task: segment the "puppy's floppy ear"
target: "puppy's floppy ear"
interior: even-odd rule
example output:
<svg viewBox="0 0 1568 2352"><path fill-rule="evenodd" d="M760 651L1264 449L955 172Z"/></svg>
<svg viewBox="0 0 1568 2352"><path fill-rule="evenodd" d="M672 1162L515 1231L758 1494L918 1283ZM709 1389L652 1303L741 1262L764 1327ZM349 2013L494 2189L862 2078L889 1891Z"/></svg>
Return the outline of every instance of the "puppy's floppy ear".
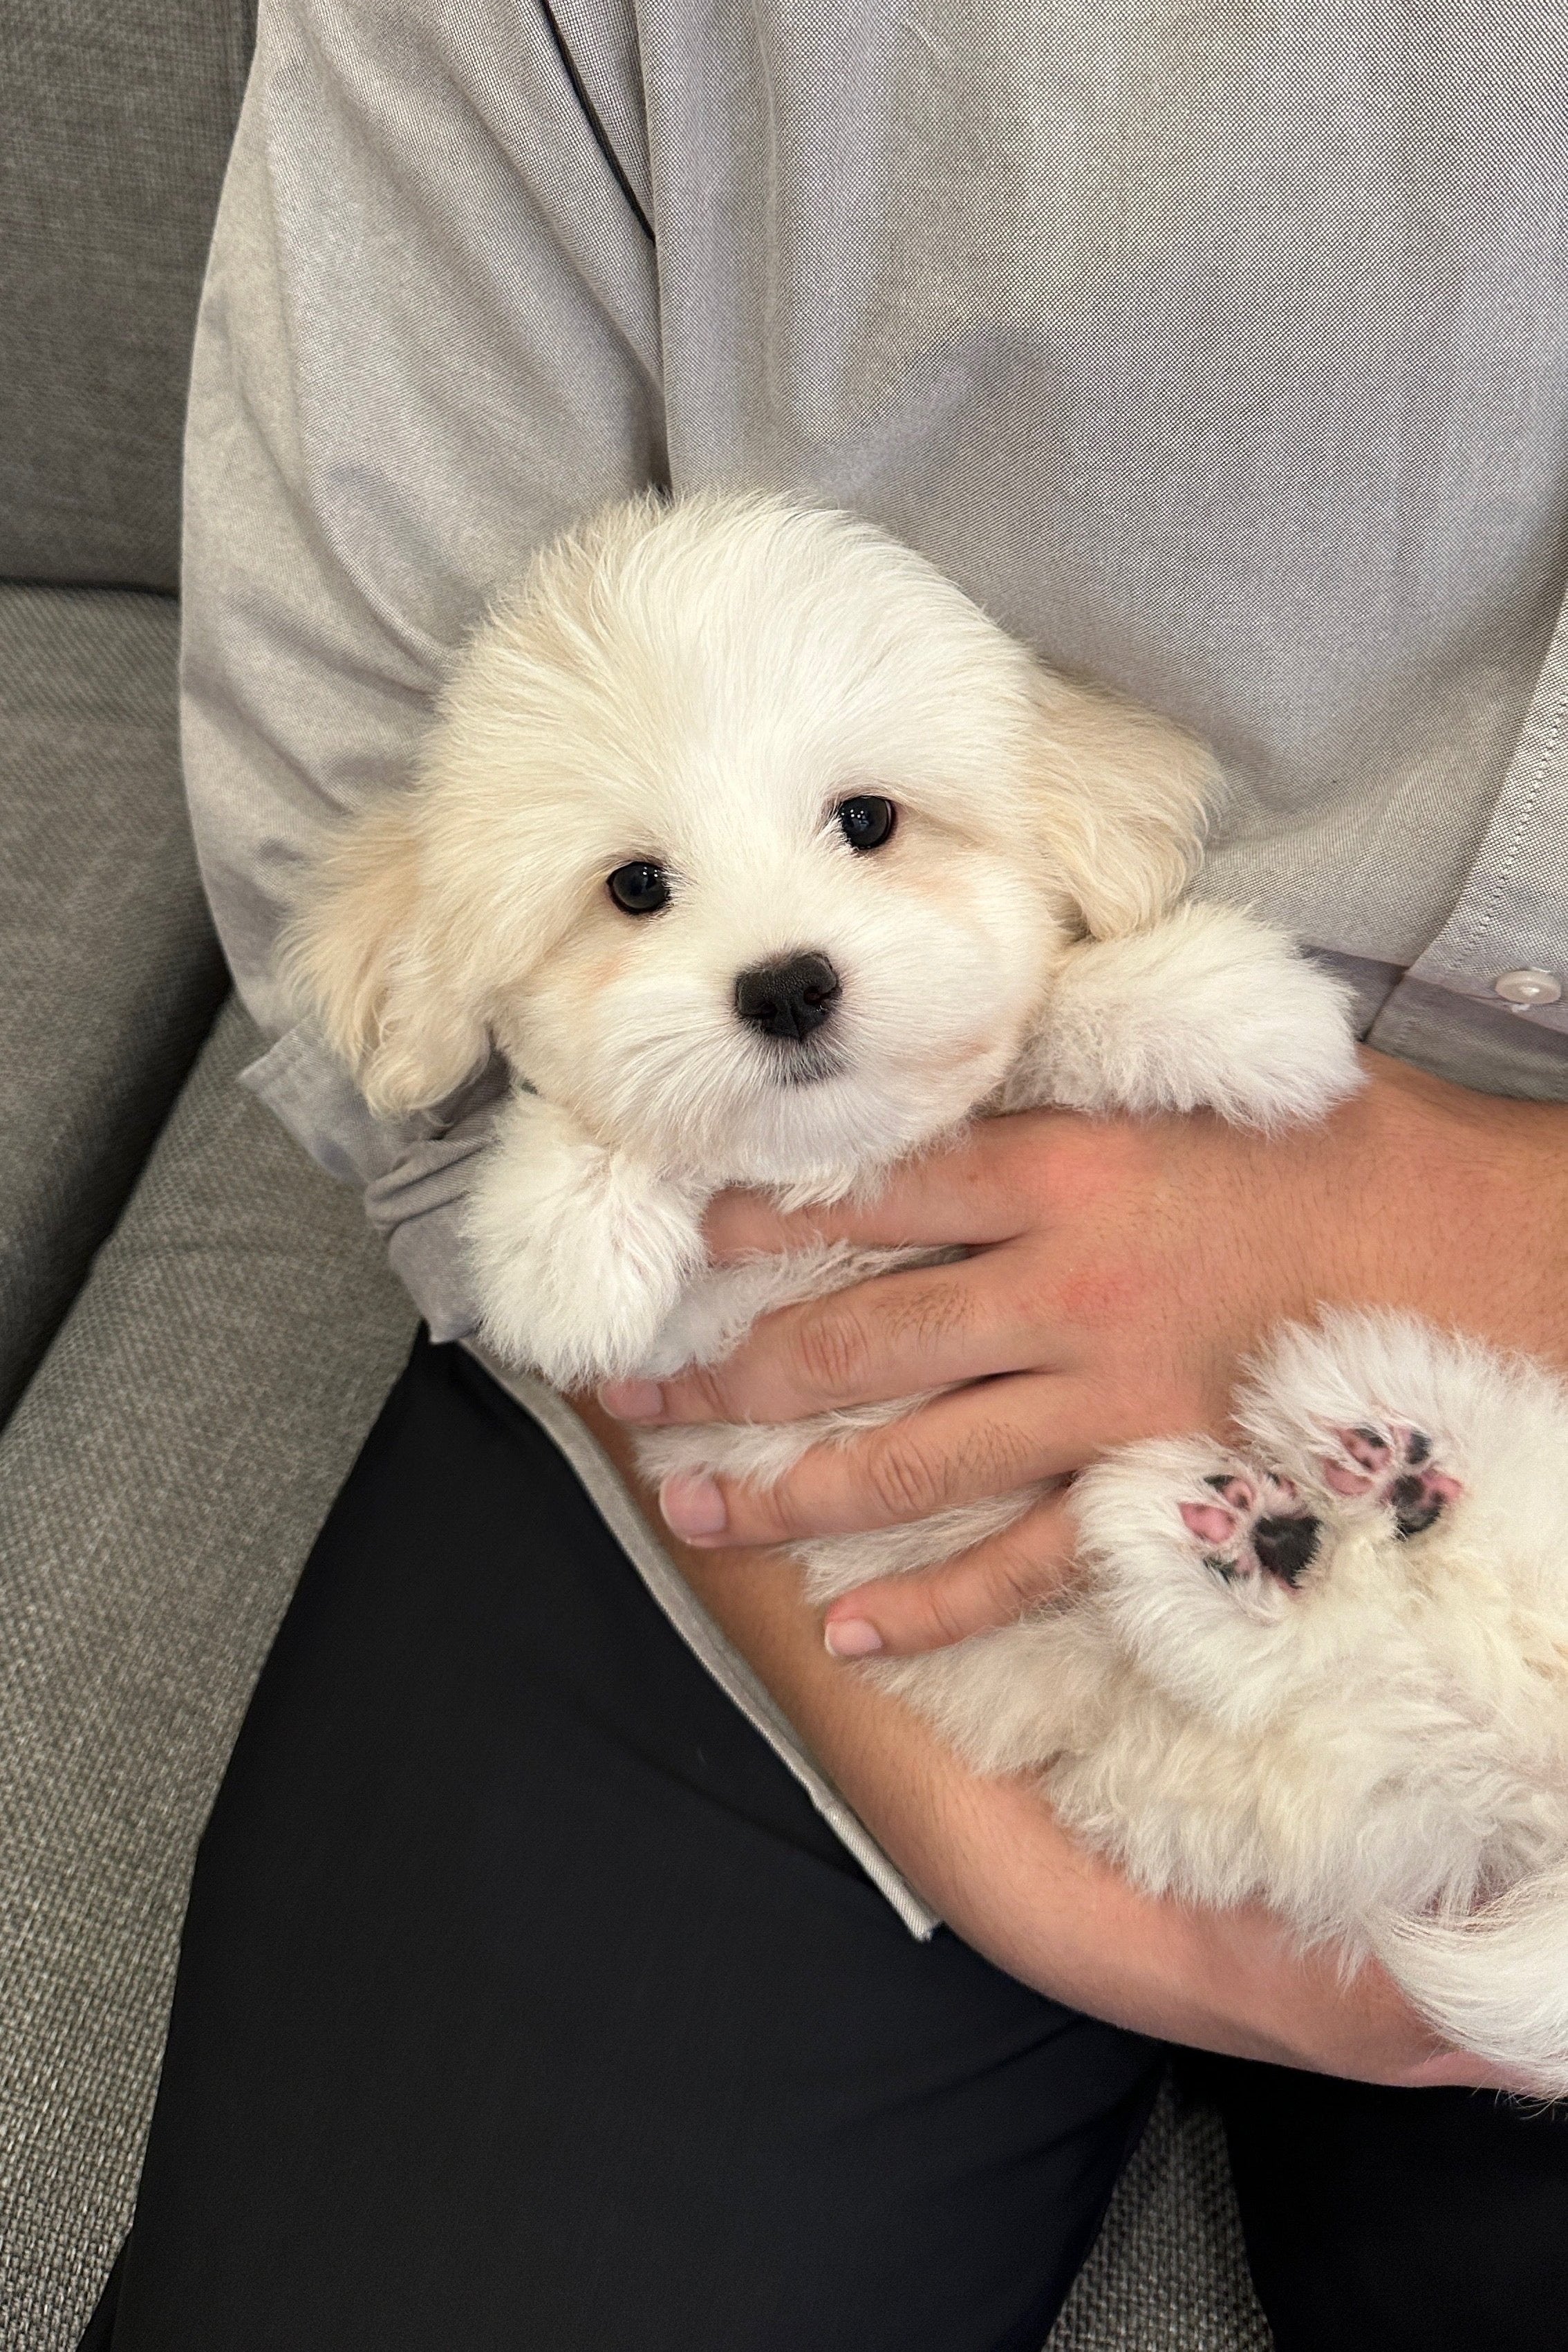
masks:
<svg viewBox="0 0 1568 2352"><path fill-rule="evenodd" d="M476 977L465 968L461 926L442 919L435 904L415 806L375 806L340 833L313 868L282 945L285 981L316 1015L334 1050L351 1066L373 1110L394 1115L428 1108L450 1094L485 1061L489 1043Z"/></svg>
<svg viewBox="0 0 1568 2352"><path fill-rule="evenodd" d="M1105 940L1146 929L1166 913L1186 887L1200 864L1205 811L1218 794L1219 772L1205 748L1175 725L1098 689L1039 670L1035 680L1036 782L1046 853L1059 871L1070 908L1087 936Z"/></svg>

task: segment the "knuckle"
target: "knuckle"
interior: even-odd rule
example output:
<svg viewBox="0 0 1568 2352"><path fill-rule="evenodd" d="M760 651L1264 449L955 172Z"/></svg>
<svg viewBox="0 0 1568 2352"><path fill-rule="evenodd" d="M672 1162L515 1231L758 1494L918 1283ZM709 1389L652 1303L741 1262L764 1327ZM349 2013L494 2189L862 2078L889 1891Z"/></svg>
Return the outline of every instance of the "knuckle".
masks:
<svg viewBox="0 0 1568 2352"><path fill-rule="evenodd" d="M972 1557L975 1585L981 1599L973 1622L990 1626L1012 1622L1035 1612L1062 1582L1061 1565L1050 1529L1033 1510L981 1546Z"/></svg>
<svg viewBox="0 0 1568 2352"><path fill-rule="evenodd" d="M703 1416L716 1420L731 1419L734 1410L725 1391L725 1384L719 1373L710 1368L692 1367L682 1375L683 1402L697 1408Z"/></svg>
<svg viewBox="0 0 1568 2352"><path fill-rule="evenodd" d="M867 1336L858 1314L842 1305L832 1302L801 1318L795 1333L795 1354L797 1371L805 1392L823 1403L854 1397L864 1376L868 1359Z"/></svg>
<svg viewBox="0 0 1568 2352"><path fill-rule="evenodd" d="M976 1630L972 1613L956 1601L946 1580L939 1580L926 1596L926 1633L937 1646L948 1646L962 1642Z"/></svg>
<svg viewBox="0 0 1568 2352"><path fill-rule="evenodd" d="M785 1542L805 1533L808 1523L806 1515L795 1508L791 1496L775 1489L763 1489L756 1534L763 1542Z"/></svg>
<svg viewBox="0 0 1568 2352"><path fill-rule="evenodd" d="M1055 1582L1047 1565L1018 1544L1006 1544L1005 1540L990 1570L990 1598L1001 1619L1009 1620L1032 1612Z"/></svg>
<svg viewBox="0 0 1568 2352"><path fill-rule="evenodd" d="M917 1519L940 1510L945 1498L944 1482L938 1468L921 1448L902 1432L879 1441L868 1452L865 1472L870 1492L879 1507L895 1523Z"/></svg>
<svg viewBox="0 0 1568 2352"><path fill-rule="evenodd" d="M799 1531L788 1474L773 1485L746 1483L731 1490L731 1522L743 1528L748 1539L765 1543L784 1540Z"/></svg>

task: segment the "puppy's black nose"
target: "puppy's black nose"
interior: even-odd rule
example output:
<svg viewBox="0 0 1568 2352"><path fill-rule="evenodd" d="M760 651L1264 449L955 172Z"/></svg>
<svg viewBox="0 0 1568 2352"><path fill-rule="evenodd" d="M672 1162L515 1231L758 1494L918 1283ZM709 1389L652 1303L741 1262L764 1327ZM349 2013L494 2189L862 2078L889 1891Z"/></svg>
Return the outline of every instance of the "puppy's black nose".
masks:
<svg viewBox="0 0 1568 2352"><path fill-rule="evenodd" d="M841 989L837 974L826 957L817 952L802 952L741 973L735 984L735 1005L741 1018L763 1033L782 1038L803 1039L825 1022Z"/></svg>

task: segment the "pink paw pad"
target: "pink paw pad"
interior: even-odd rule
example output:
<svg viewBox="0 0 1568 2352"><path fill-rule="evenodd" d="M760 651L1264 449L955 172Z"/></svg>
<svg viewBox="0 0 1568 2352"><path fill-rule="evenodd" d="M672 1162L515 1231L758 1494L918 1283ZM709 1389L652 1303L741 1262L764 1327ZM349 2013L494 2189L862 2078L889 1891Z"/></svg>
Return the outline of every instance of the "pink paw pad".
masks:
<svg viewBox="0 0 1568 2352"><path fill-rule="evenodd" d="M1255 1478L1235 1471L1211 1475L1205 1482L1214 1498L1183 1503L1178 1507L1184 1526L1202 1548L1205 1564L1227 1581L1265 1572L1293 1590L1317 1553L1321 1524L1305 1506L1291 1480L1264 1473Z"/></svg>
<svg viewBox="0 0 1568 2352"><path fill-rule="evenodd" d="M1256 1505L1257 1490L1249 1480L1239 1475L1217 1475L1205 1482L1215 1490L1216 1501L1198 1504L1184 1503L1179 1512L1189 1531L1203 1542L1220 1548L1232 1542L1243 1520Z"/></svg>
<svg viewBox="0 0 1568 2352"><path fill-rule="evenodd" d="M1461 1483L1434 1463L1432 1439L1425 1433L1395 1422L1384 1428L1364 1424L1330 1432L1338 1452L1322 1458L1321 1474L1331 1492L1348 1498L1367 1497L1393 1513L1395 1536L1403 1539L1426 1531L1464 1492Z"/></svg>

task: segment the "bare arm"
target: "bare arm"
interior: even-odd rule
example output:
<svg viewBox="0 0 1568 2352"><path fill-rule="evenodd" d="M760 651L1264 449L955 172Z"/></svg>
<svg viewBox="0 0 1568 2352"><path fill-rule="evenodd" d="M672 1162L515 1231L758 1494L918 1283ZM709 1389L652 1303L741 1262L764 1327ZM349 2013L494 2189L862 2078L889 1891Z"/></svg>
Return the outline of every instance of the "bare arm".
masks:
<svg viewBox="0 0 1568 2352"><path fill-rule="evenodd" d="M682 1376L657 1398L610 1392L626 1419L791 1418L833 1405L953 1384L919 1413L844 1445L814 1450L769 1494L726 1483L699 1500L710 1531L676 1550L688 1575L906 1874L965 1938L1028 1983L1096 2014L1203 2046L1406 2084L1487 2079L1476 2062L1444 2054L1374 1972L1342 1987L1331 1960L1296 1961L1270 1920L1256 1912L1205 1916L1137 1896L1107 1864L1077 1851L1029 1789L971 1776L914 1720L829 1656L779 1544L797 1536L910 1519L959 1498L1075 1470L1113 1444L1161 1432L1221 1425L1240 1360L1277 1322L1331 1300L1404 1307L1568 1367L1568 1108L1484 1097L1369 1054L1367 1090L1319 1128L1269 1142L1205 1118L1097 1122L1056 1113L994 1121L956 1150L906 1171L869 1211L787 1219L742 1194L721 1203L710 1223L721 1251L774 1246L818 1230L881 1241L966 1242L973 1255L953 1265L891 1275L768 1318L719 1373ZM1071 1521L1050 1503L965 1558L921 1577L883 1580L832 1604L829 1627L869 1623L877 1647L918 1651L1007 1620L1071 1572ZM692 1525L692 1496L672 1481L660 1500L665 1524Z"/></svg>
<svg viewBox="0 0 1568 2352"><path fill-rule="evenodd" d="M1445 2055L1374 1969L1346 1991L1330 1960L1290 1958L1279 1930L1261 1913L1202 1914L1139 1895L1107 1864L1072 1843L1032 1790L1014 1780L983 1780L968 1770L910 1714L833 1661L823 1643L819 1613L802 1600L797 1571L782 1557L689 1549L661 1528L661 1538L710 1612L752 1663L833 1779L906 1875L956 1932L1007 1971L1055 1999L1142 2032L1236 2054L1394 2083L1479 2082L1489 2079L1475 2061ZM638 1486L626 1433L591 1402L578 1402L581 1415L620 1467L655 1524L653 1498Z"/></svg>

